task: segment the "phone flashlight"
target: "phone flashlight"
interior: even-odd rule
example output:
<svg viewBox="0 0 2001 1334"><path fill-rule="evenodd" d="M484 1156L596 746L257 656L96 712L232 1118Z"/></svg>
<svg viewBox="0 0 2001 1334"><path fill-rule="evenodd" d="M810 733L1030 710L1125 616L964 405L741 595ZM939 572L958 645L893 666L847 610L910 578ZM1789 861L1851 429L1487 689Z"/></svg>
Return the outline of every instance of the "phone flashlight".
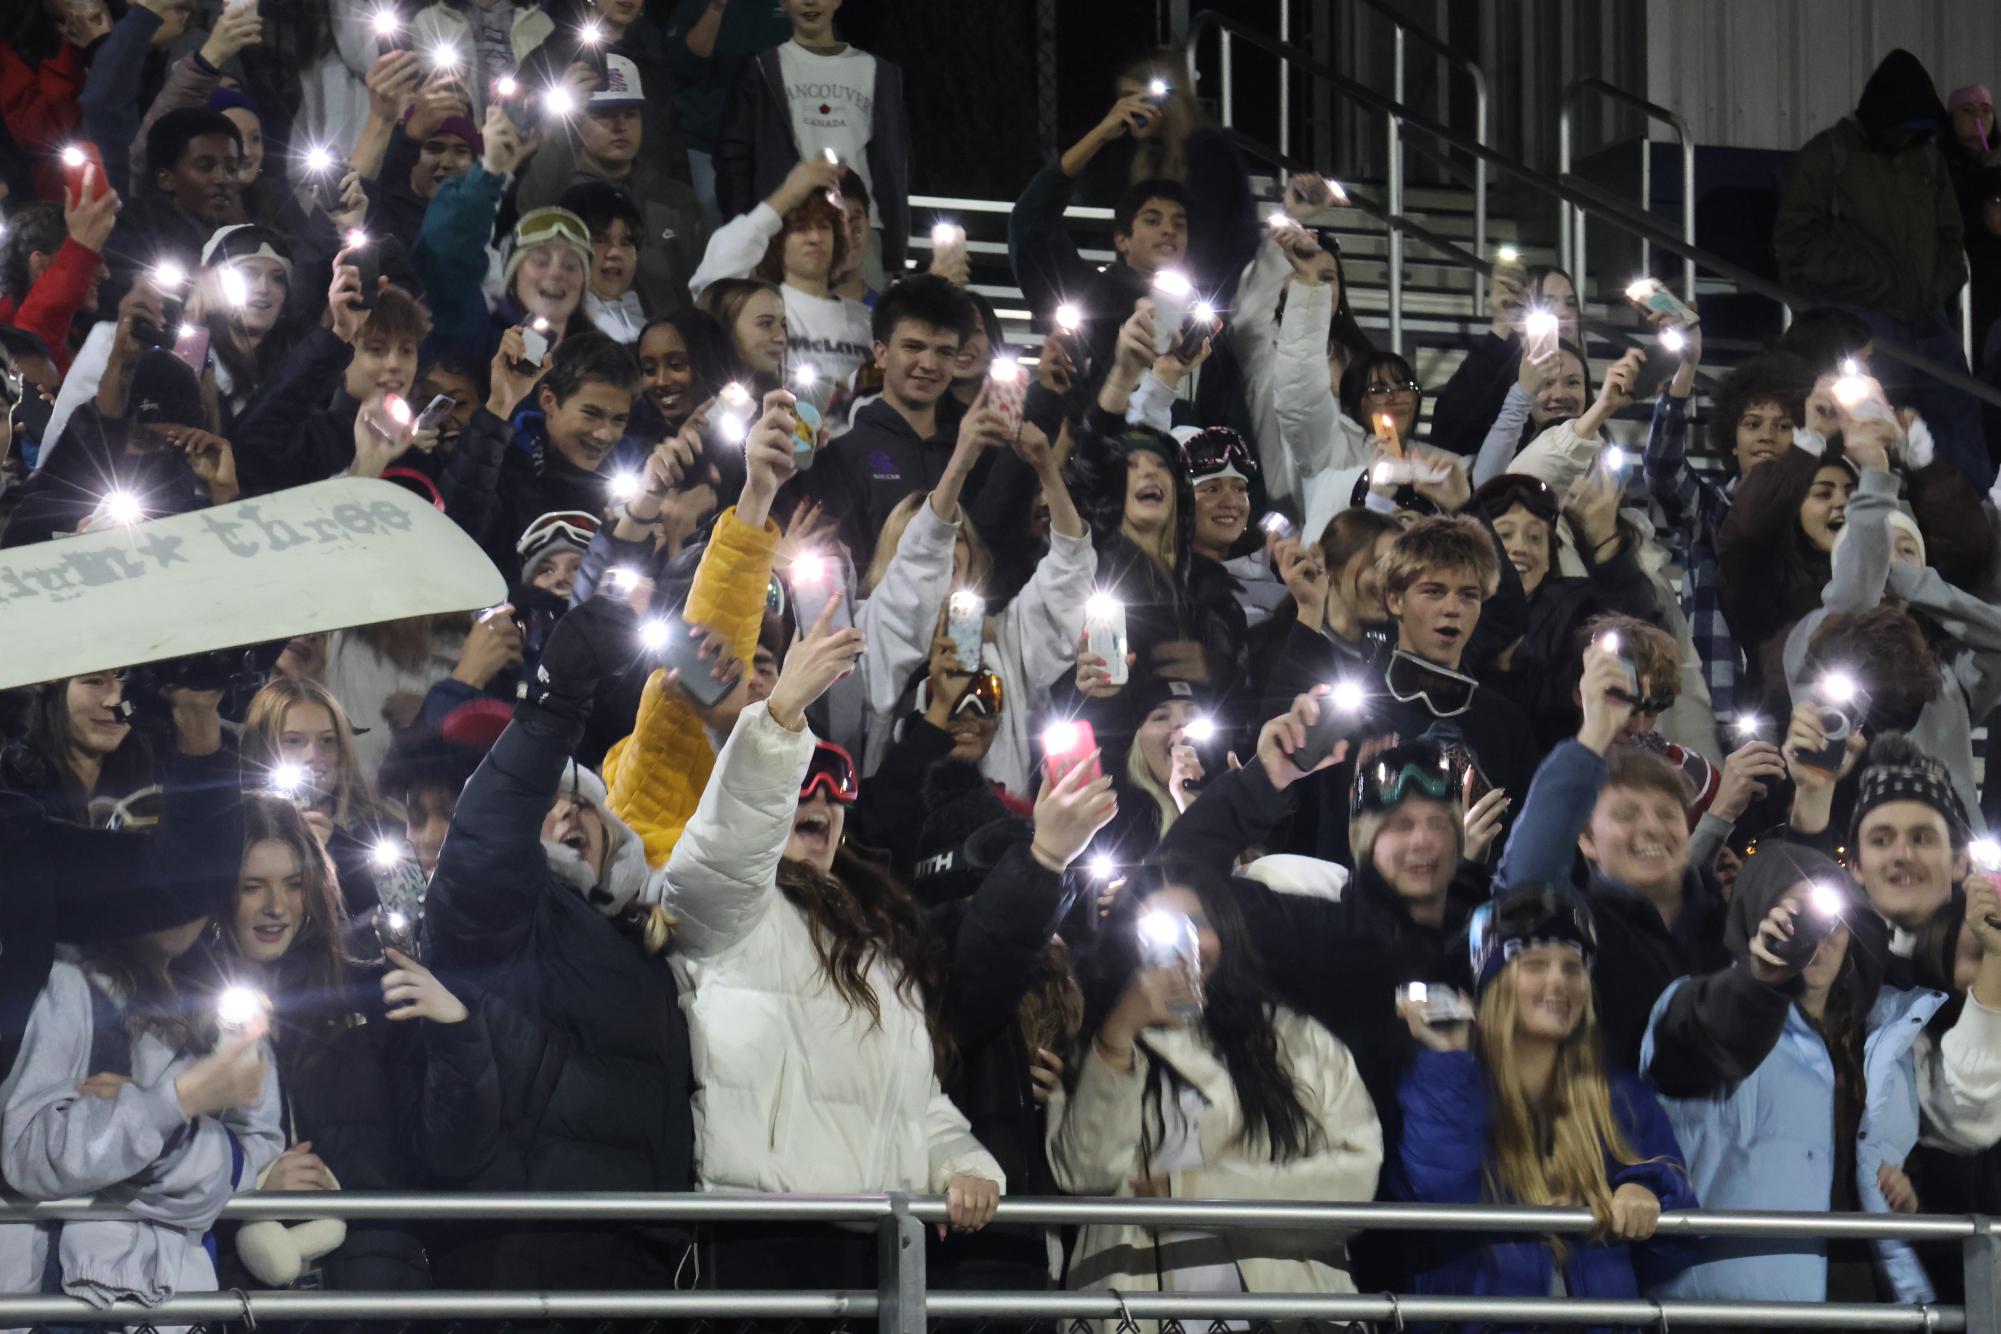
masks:
<svg viewBox="0 0 2001 1334"><path fill-rule="evenodd" d="M810 390L816 385L819 377L817 369L808 363L795 368L791 378L793 383L796 387Z"/></svg>
<svg viewBox="0 0 2001 1334"><path fill-rule="evenodd" d="M931 231L933 248L944 248L962 244L965 239L965 233L963 228L955 224L947 222L935 223Z"/></svg>
<svg viewBox="0 0 2001 1334"><path fill-rule="evenodd" d="M1080 330L1082 322L1082 314L1079 308L1073 304L1066 302L1058 306L1055 312L1055 320L1059 330L1066 334L1074 334Z"/></svg>
<svg viewBox="0 0 2001 1334"><path fill-rule="evenodd" d="M308 147L304 160L306 169L313 173L325 173L331 170L335 164L334 156L325 146L316 146Z"/></svg>
<svg viewBox="0 0 2001 1334"><path fill-rule="evenodd" d="M66 167L77 168L84 166L88 160L86 155L82 149L74 145L67 145L61 151L61 160Z"/></svg>
<svg viewBox="0 0 2001 1334"><path fill-rule="evenodd" d="M1274 511L1266 516L1262 522L1261 526L1266 533L1276 535L1282 538L1291 536L1294 527L1284 514Z"/></svg>
<svg viewBox="0 0 2001 1334"><path fill-rule="evenodd" d="M459 64L458 56L456 50L448 44L441 44L434 48L431 54L432 65L434 70L443 70L456 69Z"/></svg>
<svg viewBox="0 0 2001 1334"><path fill-rule="evenodd" d="M1971 841L1968 847L1969 854L1974 862L1982 871L1990 873L2001 872L2001 842L1991 838L1979 838Z"/></svg>
<svg viewBox="0 0 2001 1334"><path fill-rule="evenodd" d="M247 304L248 296L247 284L241 273L233 267L225 267L219 273L219 284L225 302L231 306L240 308Z"/></svg>
<svg viewBox="0 0 2001 1334"><path fill-rule="evenodd" d="M1076 748L1081 738L1081 733L1076 722L1063 721L1052 724L1044 730L1042 736L1043 750L1048 753L1066 753Z"/></svg>
<svg viewBox="0 0 2001 1334"><path fill-rule="evenodd" d="M608 581L614 590L623 593L633 592L639 586L642 576L638 571L629 567L619 566L611 569L608 573Z"/></svg>
<svg viewBox="0 0 2001 1334"><path fill-rule="evenodd" d="M1624 448L1616 444L1607 446L1603 452L1603 457L1607 473L1613 476L1621 476L1631 463Z"/></svg>
<svg viewBox="0 0 2001 1334"><path fill-rule="evenodd" d="M1147 88L1148 96L1156 99L1165 98L1171 91L1170 85L1163 79L1155 78L1149 81Z"/></svg>
<svg viewBox="0 0 2001 1334"><path fill-rule="evenodd" d="M667 646L671 630L665 621L654 619L641 624L639 633L641 644L648 652L658 653Z"/></svg>
<svg viewBox="0 0 2001 1334"><path fill-rule="evenodd" d="M838 154L835 149L828 147L822 149L822 158L830 165L840 165L840 159Z"/></svg>
<svg viewBox="0 0 2001 1334"><path fill-rule="evenodd" d="M269 1009L269 1001L262 993L252 988L238 985L226 988L217 998L216 1013L219 1025L233 1034L240 1034L265 1015Z"/></svg>
<svg viewBox="0 0 2001 1334"><path fill-rule="evenodd" d="M1532 340L1545 341L1556 337L1559 329L1559 319L1554 313L1544 310L1530 311L1525 318L1524 327L1526 333Z"/></svg>
<svg viewBox="0 0 2001 1334"><path fill-rule="evenodd" d="M1758 736L1763 729L1763 720L1754 713L1743 713L1734 720L1733 730L1740 739L1746 739Z"/></svg>
<svg viewBox="0 0 2001 1334"><path fill-rule="evenodd" d="M825 557L817 554L805 553L794 557L790 566L790 577L796 583L819 583L825 579L827 572L827 561Z"/></svg>
<svg viewBox="0 0 2001 1334"><path fill-rule="evenodd" d="M1867 378L1855 373L1848 373L1836 379L1832 387L1832 393L1838 404L1844 408L1854 408L1870 396L1870 385Z"/></svg>
<svg viewBox="0 0 2001 1334"><path fill-rule="evenodd" d="M1213 739L1217 730L1214 721L1207 717L1197 717L1190 720L1183 729L1184 740L1197 743L1205 743Z"/></svg>
<svg viewBox="0 0 2001 1334"><path fill-rule="evenodd" d="M603 40L603 31L601 25L594 20L585 23L579 28L578 37L581 43L588 46L595 46L601 44Z"/></svg>
<svg viewBox="0 0 2001 1334"><path fill-rule="evenodd" d="M152 280L156 286L164 290L176 290L187 282L187 272L181 265L173 261L163 261L153 267L151 274Z"/></svg>
<svg viewBox="0 0 2001 1334"><path fill-rule="evenodd" d="M394 424L400 428L406 428L410 426L415 415L408 402L399 395L392 393L385 396L382 407Z"/></svg>
<svg viewBox="0 0 2001 1334"><path fill-rule="evenodd" d="M306 781L306 770L296 763L280 763L272 768L267 777L267 788L273 794L288 798L295 797Z"/></svg>
<svg viewBox="0 0 2001 1334"><path fill-rule="evenodd" d="M616 502L622 504L628 503L640 493L641 485L638 475L630 472L620 472L612 475L608 480L607 486L610 497Z"/></svg>
<svg viewBox="0 0 2001 1334"><path fill-rule="evenodd" d="M103 498L103 507L106 517L113 523L123 526L128 526L142 521L145 517L143 508L137 498L129 492L117 488L106 493Z"/></svg>
<svg viewBox="0 0 2001 1334"><path fill-rule="evenodd" d="M1011 356L995 356L990 363L989 378L1003 384L1011 384L1016 382L1022 374L1022 368L1018 360Z"/></svg>
<svg viewBox="0 0 2001 1334"><path fill-rule="evenodd" d="M1089 865L1090 872L1096 879L1107 880L1113 876L1116 868L1110 856L1101 853L1093 856Z"/></svg>
<svg viewBox="0 0 2001 1334"><path fill-rule="evenodd" d="M385 839L376 843L371 850L371 862L377 869L386 870L393 868L402 858L402 849L392 841Z"/></svg>
<svg viewBox="0 0 2001 1334"><path fill-rule="evenodd" d="M568 87L560 85L549 87L544 96L544 105L549 114L560 117L568 116L575 110L576 104L574 96Z"/></svg>
<svg viewBox="0 0 2001 1334"><path fill-rule="evenodd" d="M1520 259L1520 252L1518 248L1512 245L1501 245L1497 250L1497 258L1501 263L1511 265L1518 263Z"/></svg>
<svg viewBox="0 0 2001 1334"><path fill-rule="evenodd" d="M1360 683L1351 679L1344 679L1335 683L1329 697L1337 708L1350 713L1362 708L1366 698L1365 689Z"/></svg>
<svg viewBox="0 0 2001 1334"><path fill-rule="evenodd" d="M1658 340L1662 348L1668 351L1679 353L1685 349L1687 340L1684 334L1678 327L1668 326L1661 329Z"/></svg>
<svg viewBox="0 0 2001 1334"><path fill-rule="evenodd" d="M375 12L372 17L371 24L374 34L381 38L393 37L401 28L401 18L392 10L383 9Z"/></svg>

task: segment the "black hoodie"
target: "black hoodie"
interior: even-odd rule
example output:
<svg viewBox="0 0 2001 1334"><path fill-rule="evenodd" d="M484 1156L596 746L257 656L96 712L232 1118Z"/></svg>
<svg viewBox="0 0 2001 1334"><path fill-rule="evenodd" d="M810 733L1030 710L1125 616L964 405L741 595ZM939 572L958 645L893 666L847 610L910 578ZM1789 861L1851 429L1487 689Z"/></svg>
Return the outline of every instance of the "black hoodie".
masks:
<svg viewBox="0 0 2001 1334"><path fill-rule="evenodd" d="M1856 119L1875 143L1894 153L1937 131L1945 118L1946 113L1929 73L1917 56L1899 47L1886 55L1864 85L1856 110Z"/></svg>

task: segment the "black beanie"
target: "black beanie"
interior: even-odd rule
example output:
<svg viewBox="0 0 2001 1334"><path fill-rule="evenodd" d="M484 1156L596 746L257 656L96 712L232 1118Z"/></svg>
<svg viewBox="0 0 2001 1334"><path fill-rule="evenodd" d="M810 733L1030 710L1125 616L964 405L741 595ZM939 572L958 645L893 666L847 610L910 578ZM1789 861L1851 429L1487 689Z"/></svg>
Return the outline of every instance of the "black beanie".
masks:
<svg viewBox="0 0 2001 1334"><path fill-rule="evenodd" d="M1945 817L1955 844L1963 843L1968 836L1968 819L1945 766L1902 732L1885 732L1874 739L1866 754L1851 819L1849 844L1854 847L1865 815L1877 806L1897 801L1916 801L1931 807Z"/></svg>
<svg viewBox="0 0 2001 1334"><path fill-rule="evenodd" d="M923 796L926 813L917 845L917 860L910 877L911 890L921 902L933 905L970 896L1012 843L1032 832L1030 823L1017 817L995 792L975 763L949 758L933 763L927 774Z"/></svg>

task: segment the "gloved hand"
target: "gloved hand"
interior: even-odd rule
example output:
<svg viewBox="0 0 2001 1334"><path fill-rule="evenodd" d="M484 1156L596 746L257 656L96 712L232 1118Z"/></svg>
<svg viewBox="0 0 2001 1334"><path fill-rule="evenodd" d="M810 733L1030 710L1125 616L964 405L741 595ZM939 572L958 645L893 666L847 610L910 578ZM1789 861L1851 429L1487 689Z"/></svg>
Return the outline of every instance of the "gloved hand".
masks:
<svg viewBox="0 0 2001 1334"><path fill-rule="evenodd" d="M578 725L587 720L595 692L602 681L620 674L640 653L637 619L621 599L593 597L561 616L551 631L534 670L524 683L524 702Z"/></svg>

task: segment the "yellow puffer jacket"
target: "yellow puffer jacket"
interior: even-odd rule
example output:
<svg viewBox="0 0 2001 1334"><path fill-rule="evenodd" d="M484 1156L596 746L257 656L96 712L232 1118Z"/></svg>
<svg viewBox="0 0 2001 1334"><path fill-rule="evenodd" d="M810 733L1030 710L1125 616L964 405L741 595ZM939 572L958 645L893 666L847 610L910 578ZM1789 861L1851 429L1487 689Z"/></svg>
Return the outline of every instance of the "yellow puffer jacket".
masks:
<svg viewBox="0 0 2001 1334"><path fill-rule="evenodd" d="M644 689L633 733L612 746L603 764L611 809L641 835L650 867L663 868L709 781L716 756L700 717L684 694L667 686L665 669L653 672ZM690 624L723 631L738 659L748 666L754 655L780 530L771 519L761 531L738 520L733 507L719 516L691 587L684 617Z"/></svg>

